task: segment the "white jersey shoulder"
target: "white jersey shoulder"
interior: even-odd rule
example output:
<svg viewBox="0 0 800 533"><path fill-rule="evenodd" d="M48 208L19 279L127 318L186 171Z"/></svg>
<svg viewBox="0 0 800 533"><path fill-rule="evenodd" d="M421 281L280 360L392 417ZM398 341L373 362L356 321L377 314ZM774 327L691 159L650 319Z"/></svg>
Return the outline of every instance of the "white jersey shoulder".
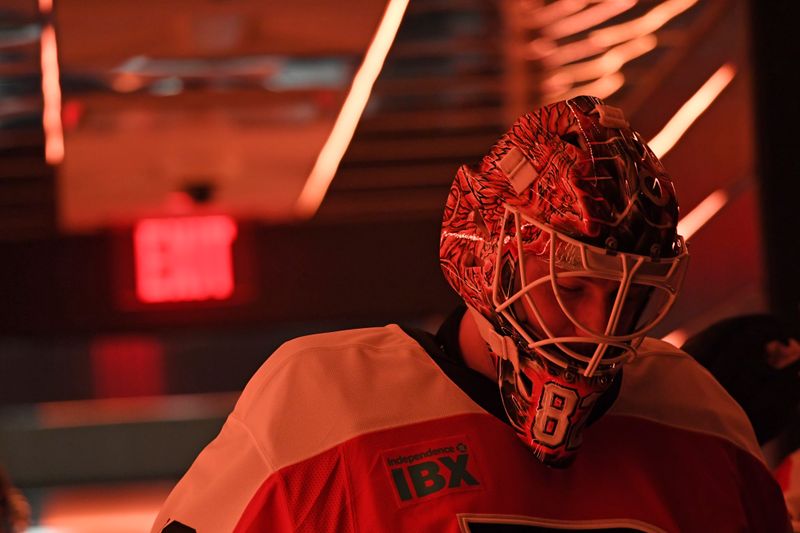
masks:
<svg viewBox="0 0 800 533"><path fill-rule="evenodd" d="M445 376L420 345L395 325L307 336L287 342L265 361L246 387L219 435L201 453L167 499L154 523L152 531L158 533L171 520L194 526L202 525L201 531L231 531L258 488L277 470L311 457L361 434L449 415L484 411Z"/></svg>
<svg viewBox="0 0 800 533"><path fill-rule="evenodd" d="M313 335L292 340L284 344L263 364L244 390L231 416L236 418L249 428L262 452L275 469L303 460L361 434L447 416L485 411L449 380L421 346L396 324L384 327L360 329Z"/></svg>
<svg viewBox="0 0 800 533"><path fill-rule="evenodd" d="M727 440L764 461L752 427L744 411L707 370L689 355L665 341L647 338L640 347L636 358L624 366L621 392L618 398L609 411L609 415L639 417L678 428L713 435Z"/></svg>

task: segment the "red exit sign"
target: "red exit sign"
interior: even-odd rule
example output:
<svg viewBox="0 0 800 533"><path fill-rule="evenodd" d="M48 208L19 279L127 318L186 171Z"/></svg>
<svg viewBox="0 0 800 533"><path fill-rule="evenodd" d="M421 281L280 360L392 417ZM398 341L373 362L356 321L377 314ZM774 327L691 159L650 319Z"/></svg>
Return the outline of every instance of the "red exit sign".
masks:
<svg viewBox="0 0 800 533"><path fill-rule="evenodd" d="M234 276L232 246L237 236L237 225L231 217L216 216L146 219L139 221L134 228L134 239L136 295L141 302L148 303L215 300L229 299L234 291Z"/></svg>

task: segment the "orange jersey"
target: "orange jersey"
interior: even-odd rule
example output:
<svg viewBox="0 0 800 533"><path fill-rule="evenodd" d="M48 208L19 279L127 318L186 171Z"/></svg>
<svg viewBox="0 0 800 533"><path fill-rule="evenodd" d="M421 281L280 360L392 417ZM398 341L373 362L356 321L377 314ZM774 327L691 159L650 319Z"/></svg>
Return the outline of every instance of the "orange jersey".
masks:
<svg viewBox="0 0 800 533"><path fill-rule="evenodd" d="M151 531L246 532L270 531L327 532L510 532L567 530L633 532L786 531L790 528L780 489L764 464L752 430L742 410L695 360L665 343L649 339L641 347L639 357L624 367L620 395L607 413L585 431L583 445L574 463L567 469L552 469L540 464L497 413L499 390L489 379L424 347L397 325L323 334L294 339L277 350L251 379L217 438L205 448L166 501Z"/></svg>

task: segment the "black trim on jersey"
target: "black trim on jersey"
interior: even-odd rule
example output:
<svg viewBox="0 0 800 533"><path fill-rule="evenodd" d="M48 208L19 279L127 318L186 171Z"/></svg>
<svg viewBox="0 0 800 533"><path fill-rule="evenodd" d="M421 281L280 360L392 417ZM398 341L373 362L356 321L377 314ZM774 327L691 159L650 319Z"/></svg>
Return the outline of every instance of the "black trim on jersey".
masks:
<svg viewBox="0 0 800 533"><path fill-rule="evenodd" d="M469 397L484 409L503 422L510 425L503 407L498 385L483 374L468 367L463 358L458 341L460 323L467 306L461 305L446 319L435 336L428 332L417 329L402 327L403 331L419 343L450 380L466 393Z"/></svg>
<svg viewBox="0 0 800 533"><path fill-rule="evenodd" d="M467 523L469 533L563 533L566 528L557 528L544 526L521 524L497 523L471 523ZM637 529L612 527L610 528L594 528L572 527L568 529L584 532L621 533L633 533L640 532L643 530Z"/></svg>
<svg viewBox="0 0 800 533"><path fill-rule="evenodd" d="M510 425L501 398L498 385L481 373L469 368L464 360L459 341L459 332L461 321L468 308L462 303L446 318L435 336L423 330L401 327L405 332L421 345L446 375L474 401L484 409L503 422ZM598 420L613 404L617 398L621 389L622 369L610 387L596 402L587 422L587 427Z"/></svg>
<svg viewBox="0 0 800 533"><path fill-rule="evenodd" d="M190 527L180 522L176 521L171 521L167 526L162 529L162 533L196 533L196 529Z"/></svg>

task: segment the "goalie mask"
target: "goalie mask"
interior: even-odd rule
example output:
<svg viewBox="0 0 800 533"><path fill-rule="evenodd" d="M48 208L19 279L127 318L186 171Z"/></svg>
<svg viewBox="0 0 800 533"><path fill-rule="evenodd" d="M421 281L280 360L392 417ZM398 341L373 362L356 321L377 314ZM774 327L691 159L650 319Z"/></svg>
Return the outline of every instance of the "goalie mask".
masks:
<svg viewBox="0 0 800 533"><path fill-rule="evenodd" d="M644 335L664 317L679 291L688 258L683 240L677 233L678 206L672 181L655 155L629 125L620 111L595 98L583 96L549 105L520 118L476 168L460 167L447 200L440 243L441 266L447 280L465 301L493 355L504 407L515 430L541 461L553 466L567 466L581 442L581 431L602 395L619 382L621 364L634 358Z"/></svg>

